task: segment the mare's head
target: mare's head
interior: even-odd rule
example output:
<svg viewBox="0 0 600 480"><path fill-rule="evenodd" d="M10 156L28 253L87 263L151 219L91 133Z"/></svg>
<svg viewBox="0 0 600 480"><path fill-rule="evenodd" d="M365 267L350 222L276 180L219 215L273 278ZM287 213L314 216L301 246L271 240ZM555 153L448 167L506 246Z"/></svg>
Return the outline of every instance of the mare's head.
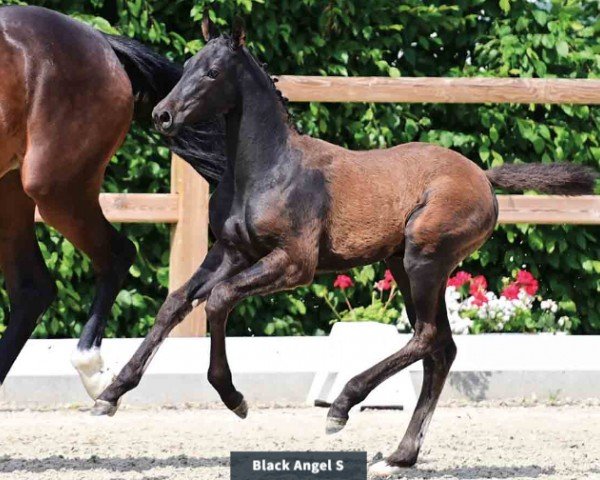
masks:
<svg viewBox="0 0 600 480"><path fill-rule="evenodd" d="M202 32L207 43L197 54L186 62L181 79L169 94L153 110L153 119L157 130L166 135L175 135L182 125L194 123L212 118L220 114L225 114L237 104L239 92L238 87L238 79L241 74L240 64L245 42L245 29L241 20L235 19L232 35L218 35L214 25L206 12L202 21Z"/></svg>

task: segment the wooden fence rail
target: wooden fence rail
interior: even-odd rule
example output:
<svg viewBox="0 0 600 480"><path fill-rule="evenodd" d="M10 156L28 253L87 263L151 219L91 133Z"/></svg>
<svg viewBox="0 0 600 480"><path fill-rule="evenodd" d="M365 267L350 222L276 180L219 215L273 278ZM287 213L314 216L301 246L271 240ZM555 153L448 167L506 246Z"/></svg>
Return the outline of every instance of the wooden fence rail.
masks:
<svg viewBox="0 0 600 480"><path fill-rule="evenodd" d="M498 223L505 224L525 223L532 224L559 224L600 225L600 197L595 195L571 197L543 195L535 196L513 195L499 195L500 215ZM188 211L188 207L184 205L179 206L180 195L174 194L101 194L101 203L104 213L111 222L120 223L160 223L177 224L180 215ZM193 252L184 252L190 259ZM201 219L196 221L203 225L206 220ZM38 213L36 220L41 221ZM191 210L200 210L195 207Z"/></svg>
<svg viewBox="0 0 600 480"><path fill-rule="evenodd" d="M600 80L588 79L457 78L313 77L281 76L278 86L291 101L338 102L455 103L539 103L600 105ZM208 199L209 191L207 183L179 158L174 155L172 165L171 194L102 194L100 199L103 210L109 221L129 223L173 223L170 258L170 290L177 288L192 275L206 254L208 246ZM584 196L580 197L501 195L499 199L500 211L499 223L560 224L579 224L600 225L600 196ZM207 332L203 308L197 308L172 334L178 336L202 336ZM41 220L36 211L36 221Z"/></svg>
<svg viewBox="0 0 600 480"><path fill-rule="evenodd" d="M413 103L497 103L600 104L600 79L535 79L513 78L489 78L485 77L473 78L413 77L398 78L376 77L333 77L311 76L279 76L278 87L290 101L307 102L376 102Z"/></svg>

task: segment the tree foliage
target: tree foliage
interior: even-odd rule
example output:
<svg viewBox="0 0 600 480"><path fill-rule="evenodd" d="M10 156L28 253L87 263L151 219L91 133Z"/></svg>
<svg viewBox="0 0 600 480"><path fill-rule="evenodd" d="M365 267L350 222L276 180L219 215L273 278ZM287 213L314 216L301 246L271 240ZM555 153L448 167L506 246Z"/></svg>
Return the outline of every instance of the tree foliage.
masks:
<svg viewBox="0 0 600 480"><path fill-rule="evenodd" d="M408 0L371 0L367 2L340 0L220 0L212 2L121 0L43 0L33 3L62 11L105 31L124 34L150 44L174 60L182 61L203 46L198 22L207 4L214 19L224 30L236 12L246 19L250 49L276 73L305 75L464 76L598 78L600 74L599 16L597 2L582 0L460 0L456 2ZM508 162L546 162L567 161L600 166L600 108L587 106L553 105L331 104L293 104L294 121L306 133L355 149L378 148L415 140L435 143L457 150L486 168ZM512 225L498 227L491 240L460 267L475 274L484 273L496 289L505 277L525 266L539 279L544 297L575 304L580 333L600 333L600 247L597 227ZM107 333L110 337L144 335L166 293L168 270L168 228L163 225L122 225L122 229L137 243L139 254L123 292L118 297ZM237 334L276 335L312 334L327 331L331 314L317 294L321 285L332 285L332 276L321 276L313 286L262 298L250 298L237 308L230 321L230 331ZM89 261L73 249L72 245L47 227L39 227L39 236L47 263L55 274L60 290L59 299L43 318L35 335L46 337L78 335L90 304L94 287ZM157 135L135 127L110 165L105 182L105 191L167 192L170 156ZM354 270L354 275L366 279L353 290L353 304L370 303L370 284L383 273L382 265Z"/></svg>

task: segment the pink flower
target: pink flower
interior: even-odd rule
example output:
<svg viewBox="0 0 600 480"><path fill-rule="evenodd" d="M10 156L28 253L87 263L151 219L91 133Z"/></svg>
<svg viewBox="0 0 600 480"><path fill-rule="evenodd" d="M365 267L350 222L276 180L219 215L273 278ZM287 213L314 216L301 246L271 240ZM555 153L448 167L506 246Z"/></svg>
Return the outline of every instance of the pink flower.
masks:
<svg viewBox="0 0 600 480"><path fill-rule="evenodd" d="M487 281L483 275L479 275L471 279L470 287L469 290L470 294L474 296L479 293L485 294L488 285Z"/></svg>
<svg viewBox="0 0 600 480"><path fill-rule="evenodd" d="M390 290L394 281L393 277L390 270L386 270L384 276L384 278L376 283L376 287L379 291L383 292L384 291Z"/></svg>
<svg viewBox="0 0 600 480"><path fill-rule="evenodd" d="M533 296L538 290L539 286L538 282L535 278L530 272L524 270L520 270L517 274L516 283L522 288L530 295Z"/></svg>
<svg viewBox="0 0 600 480"><path fill-rule="evenodd" d="M335 280L333 284L335 288L340 288L338 289L344 290L354 285L352 279L347 275L338 275Z"/></svg>
<svg viewBox="0 0 600 480"><path fill-rule="evenodd" d="M485 290L480 290L472 294L473 296L473 304L479 307L488 302L488 299L485 294Z"/></svg>
<svg viewBox="0 0 600 480"><path fill-rule="evenodd" d="M455 276L451 277L448 281L447 286L452 286L458 288L462 287L463 285L471 280L472 276L468 273L463 271L458 271Z"/></svg>
<svg viewBox="0 0 600 480"><path fill-rule="evenodd" d="M384 275L384 280L390 283L390 284L394 282L394 278L390 270L388 269L386 269Z"/></svg>
<svg viewBox="0 0 600 480"><path fill-rule="evenodd" d="M504 297L509 300L513 300L518 299L520 288L517 284L513 282L506 286L503 290L501 294Z"/></svg>

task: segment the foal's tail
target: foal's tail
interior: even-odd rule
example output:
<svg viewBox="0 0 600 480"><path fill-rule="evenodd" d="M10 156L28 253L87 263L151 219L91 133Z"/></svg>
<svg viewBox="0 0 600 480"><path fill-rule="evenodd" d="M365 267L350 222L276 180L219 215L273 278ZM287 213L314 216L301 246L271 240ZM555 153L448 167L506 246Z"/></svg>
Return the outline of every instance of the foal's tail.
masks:
<svg viewBox="0 0 600 480"><path fill-rule="evenodd" d="M554 163L552 164L508 164L489 170L485 172L493 186L511 191L535 190L541 193L563 195L580 195L593 194L595 182L598 175L593 169L581 165L568 163Z"/></svg>
<svg viewBox="0 0 600 480"><path fill-rule="evenodd" d="M181 66L171 61L138 42L127 37L103 34L121 62L131 82L134 96L135 120L145 124L150 124L152 110L172 89L181 78L183 70ZM226 166L224 126L222 120L201 123L182 128L177 136L164 138L170 149L189 163L211 184L217 184L222 178Z"/></svg>

